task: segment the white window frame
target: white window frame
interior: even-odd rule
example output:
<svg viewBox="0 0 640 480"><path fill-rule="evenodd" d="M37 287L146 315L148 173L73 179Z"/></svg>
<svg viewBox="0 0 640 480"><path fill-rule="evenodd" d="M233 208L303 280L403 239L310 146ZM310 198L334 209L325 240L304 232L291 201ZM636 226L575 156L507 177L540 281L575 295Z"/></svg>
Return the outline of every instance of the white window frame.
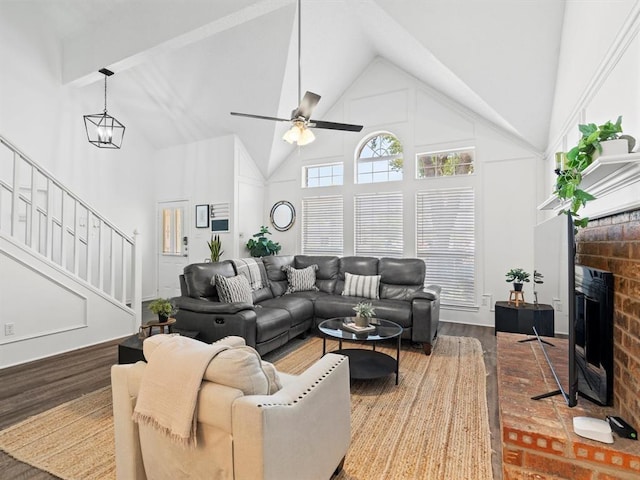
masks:
<svg viewBox="0 0 640 480"><path fill-rule="evenodd" d="M400 178L389 179L389 175L393 172L390 167L390 162L401 155L404 157L404 154L390 155L375 157L365 157L364 159L360 156L362 151L370 141L376 137L387 136L392 136L400 142L397 136L390 132L384 131L368 135L359 144L355 151L354 172L354 184L365 184L389 182L402 182L404 178L404 164L400 174ZM366 164L371 164L371 172L361 172L360 167ZM375 170L377 163L386 163L386 169L380 170ZM371 181L360 181L360 175L371 175ZM374 180L375 174L384 174L386 178L381 180Z"/></svg>
<svg viewBox="0 0 640 480"><path fill-rule="evenodd" d="M354 195L354 255L359 256L388 257L400 258L404 256L404 231L403 192L370 193Z"/></svg>
<svg viewBox="0 0 640 480"><path fill-rule="evenodd" d="M442 287L441 300L442 304L458 307L476 307L476 256L475 191L471 186L455 188L420 191L416 193L416 256L424 260L426 267L425 284L436 284Z"/></svg>
<svg viewBox="0 0 640 480"><path fill-rule="evenodd" d="M344 162L334 162L332 163L310 165L302 167L302 188L318 188L334 186L340 186L344 185ZM331 175L323 175L325 176L318 175L318 178L330 178L332 182L327 185L309 185L309 170L313 169L317 169L319 170L324 167L331 167ZM342 175L336 175L332 169L337 166L342 167ZM340 181L336 181L339 177Z"/></svg>
<svg viewBox="0 0 640 480"><path fill-rule="evenodd" d="M344 201L342 195L306 197L302 198L301 247L302 254L311 255L330 255L343 256L344 252Z"/></svg>
<svg viewBox="0 0 640 480"><path fill-rule="evenodd" d="M421 180L426 180L440 178L465 177L475 175L476 169L476 152L474 146L468 146L464 147L452 148L417 153L415 157L415 171L416 179ZM420 176L420 158L424 156L428 156L445 154L450 155L459 152L467 152L472 151L473 157L471 164L474 172L462 174L454 173L451 175L439 175L436 168L436 175L432 176Z"/></svg>

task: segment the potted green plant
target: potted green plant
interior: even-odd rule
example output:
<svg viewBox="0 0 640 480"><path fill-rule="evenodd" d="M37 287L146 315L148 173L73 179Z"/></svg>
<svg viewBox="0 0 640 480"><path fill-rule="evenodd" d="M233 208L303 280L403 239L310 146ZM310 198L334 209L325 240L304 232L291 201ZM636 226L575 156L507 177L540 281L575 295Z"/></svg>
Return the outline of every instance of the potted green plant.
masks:
<svg viewBox="0 0 640 480"><path fill-rule="evenodd" d="M561 212L571 214L577 227L585 227L590 220L586 217L581 219L577 214L580 208L584 207L588 201L595 199L593 195L579 188L582 180L582 173L593 161L595 152L602 153L602 142L623 138L627 139L628 145L635 144L635 139L627 135L621 136L622 128L622 118L620 115L615 123L609 121L599 126L593 123L579 125L579 129L582 135L577 145L567 152L566 157L567 161L563 167L556 170L557 177L556 181L555 192L560 199L569 202L569 207Z"/></svg>
<svg viewBox="0 0 640 480"><path fill-rule="evenodd" d="M170 317L176 314L178 310L172 302L168 299L163 298L159 298L154 300L148 305L148 309L154 313L158 315L158 321L162 323L166 322Z"/></svg>
<svg viewBox="0 0 640 480"><path fill-rule="evenodd" d="M266 237L266 236L271 234L266 226L261 226L260 231L253 235L251 239L247 242L246 246L252 257L260 257L272 255L276 255L281 249L279 243L274 242Z"/></svg>
<svg viewBox="0 0 640 480"><path fill-rule="evenodd" d="M530 283L530 273L526 272L521 268L510 269L506 274L506 282L513 282L513 287L515 291L522 291L523 282Z"/></svg>
<svg viewBox="0 0 640 480"><path fill-rule="evenodd" d="M356 313L356 318L355 322L357 326L365 327L369 325L369 322L372 316L373 317L375 313L375 309L371 302L360 302L353 307L353 309Z"/></svg>
<svg viewBox="0 0 640 480"><path fill-rule="evenodd" d="M212 235L210 241L207 241L207 244L210 250L210 258L211 262L218 262L224 252L222 248L221 240L219 235Z"/></svg>

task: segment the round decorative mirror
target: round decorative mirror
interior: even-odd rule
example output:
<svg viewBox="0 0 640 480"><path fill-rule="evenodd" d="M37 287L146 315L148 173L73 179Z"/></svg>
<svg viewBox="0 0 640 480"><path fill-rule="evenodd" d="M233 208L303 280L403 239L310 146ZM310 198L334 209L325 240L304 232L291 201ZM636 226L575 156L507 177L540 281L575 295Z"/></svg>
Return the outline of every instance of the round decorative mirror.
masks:
<svg viewBox="0 0 640 480"><path fill-rule="evenodd" d="M270 219L272 224L277 231L287 231L292 227L295 221L295 210L292 204L287 201L280 201L275 203L270 212Z"/></svg>

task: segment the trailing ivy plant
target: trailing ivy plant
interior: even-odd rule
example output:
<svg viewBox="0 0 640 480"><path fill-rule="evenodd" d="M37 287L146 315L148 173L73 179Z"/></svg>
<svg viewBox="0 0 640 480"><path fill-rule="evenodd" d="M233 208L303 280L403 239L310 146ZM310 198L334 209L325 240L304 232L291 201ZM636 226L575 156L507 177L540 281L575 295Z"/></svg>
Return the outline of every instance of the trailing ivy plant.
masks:
<svg viewBox="0 0 640 480"><path fill-rule="evenodd" d="M584 227L588 224L589 218L580 218L576 212L596 197L579 188L582 178L582 172L593 162L593 156L596 151L602 153L601 142L608 140L618 139L622 130L621 124L622 118L620 115L615 123L609 121L599 126L592 123L578 125L582 136L577 146L573 147L566 155L567 159L565 170L557 171L556 188L555 192L560 199L569 201L569 207L560 213L572 214L576 227Z"/></svg>
<svg viewBox="0 0 640 480"><path fill-rule="evenodd" d="M271 235L271 233L266 226L261 226L260 231L253 235L253 238L249 239L246 245L247 248L250 252L251 256L256 257L260 257L272 255L276 255L281 250L281 246L277 242L267 239L266 235Z"/></svg>

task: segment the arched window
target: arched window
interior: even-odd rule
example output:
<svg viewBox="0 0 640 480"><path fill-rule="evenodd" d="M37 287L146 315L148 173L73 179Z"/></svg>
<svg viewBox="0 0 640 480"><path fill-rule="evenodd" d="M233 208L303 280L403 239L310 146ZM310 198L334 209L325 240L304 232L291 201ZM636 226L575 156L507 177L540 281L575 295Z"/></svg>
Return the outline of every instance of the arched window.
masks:
<svg viewBox="0 0 640 480"><path fill-rule="evenodd" d="M377 133L372 136L362 143L356 156L356 183L360 184L403 180L403 148L401 143L394 135L387 133Z"/></svg>

